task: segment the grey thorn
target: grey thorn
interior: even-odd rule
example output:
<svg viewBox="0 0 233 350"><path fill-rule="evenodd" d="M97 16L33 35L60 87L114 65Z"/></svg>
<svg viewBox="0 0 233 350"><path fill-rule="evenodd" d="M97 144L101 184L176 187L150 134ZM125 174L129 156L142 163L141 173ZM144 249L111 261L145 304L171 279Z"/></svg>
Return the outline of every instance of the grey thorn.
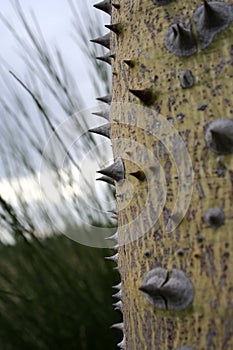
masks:
<svg viewBox="0 0 233 350"><path fill-rule="evenodd" d="M182 70L179 75L180 84L183 89L190 88L194 85L195 78L194 80L194 78L191 70Z"/></svg>
<svg viewBox="0 0 233 350"><path fill-rule="evenodd" d="M220 154L228 154L233 153L233 120L228 118L220 118L216 120L215 120L207 125L205 133L205 140L207 145L210 149L212 151L215 153Z"/></svg>
<svg viewBox="0 0 233 350"><path fill-rule="evenodd" d="M120 291L112 295L113 297L121 300L122 298L122 292L123 291L119 290Z"/></svg>
<svg viewBox="0 0 233 350"><path fill-rule="evenodd" d="M93 133L110 138L110 123L105 123L107 124L104 124L100 126L95 128L89 129L89 132Z"/></svg>
<svg viewBox="0 0 233 350"><path fill-rule="evenodd" d="M110 260L116 263L118 263L118 253L117 253L114 255L109 257L105 257L106 260Z"/></svg>
<svg viewBox="0 0 233 350"><path fill-rule="evenodd" d="M123 350L126 349L126 339L124 334L123 340L119 343L117 345L119 348Z"/></svg>
<svg viewBox="0 0 233 350"><path fill-rule="evenodd" d="M193 17L196 27L201 49L204 49L210 45L216 35L221 32L228 27L231 23L233 19L233 12L231 6L223 2L215 1L210 2L204 1L203 5L197 7L194 13Z"/></svg>
<svg viewBox="0 0 233 350"><path fill-rule="evenodd" d="M173 1L174 0L152 0L153 4L158 5L166 5Z"/></svg>
<svg viewBox="0 0 233 350"><path fill-rule="evenodd" d="M119 284L112 286L113 289L121 290L122 286L122 285L121 281Z"/></svg>
<svg viewBox="0 0 233 350"><path fill-rule="evenodd" d="M173 269L170 274L167 269L159 267L155 268L147 273L143 280L142 285L139 289L143 291L145 296L150 303L156 308L172 310L182 310L188 307L192 303L194 296L194 290L193 286L191 282L188 278L183 271L177 269Z"/></svg>
<svg viewBox="0 0 233 350"><path fill-rule="evenodd" d="M111 15L111 11L112 9L111 5L110 0L106 0L102 1L94 5L93 6L98 9L103 11L108 14Z"/></svg>
<svg viewBox="0 0 233 350"><path fill-rule="evenodd" d="M119 310L122 314L122 301L118 301L118 302L113 304L114 308L115 306L114 310Z"/></svg>
<svg viewBox="0 0 233 350"><path fill-rule="evenodd" d="M112 95L110 94L107 95L102 97L96 98L96 100L109 104L111 104L112 99Z"/></svg>
<svg viewBox="0 0 233 350"><path fill-rule="evenodd" d="M111 214L111 218L118 220L118 216L116 212L117 211L111 210L106 212L110 214Z"/></svg>
<svg viewBox="0 0 233 350"><path fill-rule="evenodd" d="M118 220L118 219L117 215L112 214L110 217L111 219Z"/></svg>
<svg viewBox="0 0 233 350"><path fill-rule="evenodd" d="M124 165L121 157L118 157L114 163L108 167L104 169L97 171L97 172L110 177L117 181L123 180L125 178L124 169Z"/></svg>
<svg viewBox="0 0 233 350"><path fill-rule="evenodd" d="M151 105L155 102L156 98L156 93L150 88L145 88L147 89L137 90L133 89L129 89L129 93L130 92L135 96L141 100L145 105Z"/></svg>
<svg viewBox="0 0 233 350"><path fill-rule="evenodd" d="M97 56L96 59L101 61L104 62L109 63L107 64L112 65L112 63L110 53L105 54L107 55L101 56Z"/></svg>
<svg viewBox="0 0 233 350"><path fill-rule="evenodd" d="M123 30L123 27L121 23L114 23L116 24L105 25L106 29L107 28L116 34L117 36L121 34Z"/></svg>
<svg viewBox="0 0 233 350"><path fill-rule="evenodd" d="M110 33L107 33L107 34L101 37L100 37L90 40L91 42L96 43L105 47L108 49L110 49Z"/></svg>
<svg viewBox="0 0 233 350"><path fill-rule="evenodd" d="M111 236L105 238L105 240L112 240L116 242L117 244L118 242L118 230L116 233Z"/></svg>
<svg viewBox="0 0 233 350"><path fill-rule="evenodd" d="M110 54L109 57L114 59L115 61L116 57L116 54L114 53L112 54Z"/></svg>
<svg viewBox="0 0 233 350"><path fill-rule="evenodd" d="M120 250L119 249L119 244L114 245L116 246L114 246L110 248L116 251ZM116 267L116 269L117 269L117 268Z"/></svg>
<svg viewBox="0 0 233 350"><path fill-rule="evenodd" d="M101 177L96 179L96 181L102 181L114 186L115 186L115 183L113 179L109 177L104 175L105 176L101 176Z"/></svg>
<svg viewBox="0 0 233 350"><path fill-rule="evenodd" d="M124 60L124 63L128 65L130 68L134 68L136 64L136 61L133 59L126 59L128 60Z"/></svg>
<svg viewBox="0 0 233 350"><path fill-rule="evenodd" d="M119 249L119 244L117 244L112 247L110 248L116 251L117 253Z"/></svg>
<svg viewBox="0 0 233 350"><path fill-rule="evenodd" d="M197 46L192 30L191 25L189 24L185 26L183 24L175 23L170 26L169 27L165 35L164 42L165 45L168 50L169 51L177 56L189 56L193 54L197 51Z"/></svg>
<svg viewBox="0 0 233 350"><path fill-rule="evenodd" d="M103 118L107 120L111 119L110 118L110 112L106 110L107 111L97 112L93 112L92 114Z"/></svg>
<svg viewBox="0 0 233 350"><path fill-rule="evenodd" d="M223 212L220 208L216 207L212 208L210 208L206 210L203 216L203 219L206 224L210 227L217 228L224 224L225 220L225 216Z"/></svg>
<svg viewBox="0 0 233 350"><path fill-rule="evenodd" d="M122 321L121 323L117 323L112 325L110 328L121 330L123 333L124 329L124 324Z"/></svg>
<svg viewBox="0 0 233 350"><path fill-rule="evenodd" d="M120 270L118 264L117 266L112 269L115 270L120 274Z"/></svg>
<svg viewBox="0 0 233 350"><path fill-rule="evenodd" d="M106 212L116 215L117 215L117 211L115 210L110 210Z"/></svg>
<svg viewBox="0 0 233 350"><path fill-rule="evenodd" d="M120 4L112 3L112 6L118 10L120 9Z"/></svg>

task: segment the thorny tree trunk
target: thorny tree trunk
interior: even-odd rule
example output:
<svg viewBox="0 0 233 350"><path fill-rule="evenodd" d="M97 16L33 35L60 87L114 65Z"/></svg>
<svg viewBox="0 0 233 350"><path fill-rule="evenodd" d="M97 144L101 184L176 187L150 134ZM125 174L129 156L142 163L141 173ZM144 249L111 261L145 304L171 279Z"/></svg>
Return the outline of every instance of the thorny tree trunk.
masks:
<svg viewBox="0 0 233 350"><path fill-rule="evenodd" d="M142 215L138 227L143 233L141 237L128 244L120 245L118 258L122 285L122 304L125 341L120 346L129 350L143 349L185 349L208 350L233 349L233 284L232 271L233 263L232 200L233 168L232 85L233 68L232 11L231 1L219 2L208 2L188 0L161 1L151 0L112 0L111 31L110 50L115 57L112 61L113 81L111 102L132 103L149 108L154 113L145 112L145 117L130 114L114 107L110 115L111 135L115 159L122 157L126 182L116 181L119 228L118 237L120 241L126 234L133 238L135 225L126 226L147 206L147 217ZM154 120L156 113L160 114L182 138L191 157L194 179L190 186L191 202L185 216L171 219L180 224L173 230L167 230L166 226L176 202L179 183L179 168L184 167L181 153L178 165L164 144L150 135L155 127ZM160 176L165 178L166 201L157 224L153 225L158 205ZM120 143L122 139L128 139L128 149ZM143 144L147 151L141 153L138 144ZM157 169L158 160L165 173ZM148 156L149 150L154 156L154 160ZM152 192L148 203L148 189ZM127 192L131 199L127 201Z"/></svg>

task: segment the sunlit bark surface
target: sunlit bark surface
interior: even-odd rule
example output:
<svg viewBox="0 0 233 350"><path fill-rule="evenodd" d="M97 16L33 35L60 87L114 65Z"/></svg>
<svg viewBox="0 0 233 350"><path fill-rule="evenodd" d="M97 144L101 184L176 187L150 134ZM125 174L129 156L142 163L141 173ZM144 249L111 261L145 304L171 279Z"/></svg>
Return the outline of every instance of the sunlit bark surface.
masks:
<svg viewBox="0 0 233 350"><path fill-rule="evenodd" d="M194 10L204 2L200 1L178 0L162 6L153 4L152 0L115 0L114 3L120 4L120 9L112 8L112 23L121 23L123 30L118 36L111 31L111 53L116 53L116 58L112 61L113 77L112 102L135 103L154 112L133 118L129 113L116 113L117 108L112 110L111 121L116 123L111 128L114 155L122 157L124 163L126 182L117 184L117 203L119 211L119 235L120 239L126 234L132 238L134 225L128 225L125 233L125 225L133 221L146 206L147 217L142 215L138 230L145 233L138 239L119 248L119 264L123 286L122 291L124 330L126 337L126 349L131 350L142 349L154 349L158 350L186 348L207 350L233 349L233 280L232 276L233 260L233 222L232 199L233 167L232 154L215 153L206 145L205 138L206 125L210 122L223 117L232 119L233 109L232 95L233 59L233 24L215 36L212 43L202 51L198 43L197 51L189 56L178 56L168 51L163 41L171 23L187 23L187 19L191 20L194 35L196 39L196 28L193 21ZM177 165L165 145L161 144L148 130L154 131L155 125L154 119L156 112L160 114L183 139L191 159L194 177L190 192L193 191L190 205L186 214L176 229L169 233L166 226L176 202L179 182ZM166 268L171 274L174 269L182 270L193 285L195 295L192 304L182 310L159 309L150 304L145 295L139 288L146 274L155 267ZM225 218L218 228L209 226L202 218L208 208L220 208ZM165 186L166 198L158 223L153 224L159 203L159 186ZM183 70L190 70L194 79L193 87L183 88L180 79ZM151 100L147 103L129 91L151 89ZM147 179L134 177L131 173L137 173L140 168L146 173ZM137 144L144 144L146 151L141 153ZM122 138L128 140L127 148L121 143ZM158 163L164 172L155 170ZM148 188L152 199L148 205ZM184 167L181 153L180 168ZM131 60L133 64L129 65L123 60ZM143 119L145 124L142 130Z"/></svg>

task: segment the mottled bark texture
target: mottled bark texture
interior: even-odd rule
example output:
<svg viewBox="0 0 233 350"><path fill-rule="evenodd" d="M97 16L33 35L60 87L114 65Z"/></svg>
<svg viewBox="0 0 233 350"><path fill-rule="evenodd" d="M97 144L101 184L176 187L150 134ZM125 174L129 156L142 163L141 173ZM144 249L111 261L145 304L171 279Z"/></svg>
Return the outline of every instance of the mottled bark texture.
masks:
<svg viewBox="0 0 233 350"><path fill-rule="evenodd" d="M177 228L168 234L165 227L176 201L178 188L177 169L167 149L157 140L151 139L148 131L155 127L152 113L150 123L146 117L144 129L133 129L130 113L118 113L113 109L110 116L111 129L110 134L113 144L114 158L122 157L124 164L126 183L116 183L119 227L118 231L119 239L126 234L124 227L145 207L148 196L148 181L143 178L144 169L154 185L150 187L152 202L147 210L147 217L142 217L138 229L147 232L138 239L119 248L119 266L122 284L122 304L125 338L126 342L120 345L128 350L142 350L146 349L161 350L188 349L207 350L233 349L233 280L232 276L233 262L233 187L232 130L217 122L217 130L211 131L209 123L221 118L233 119L233 48L232 1L212 2L185 0L163 1L141 0L112 0L111 24L113 24L110 41L110 49L115 58L112 62L113 79L112 92L112 102L135 103L161 114L179 133L185 144L192 161L194 176L192 199L187 213ZM181 270L194 287L194 297L191 304L180 310L173 310L168 307L172 292L166 284L174 273ZM154 155L154 163L159 161L165 175L166 199L157 224L148 229L147 222L152 222L158 206L159 174L153 168L153 159L136 148L139 142ZM154 287L142 288L143 281L149 270L161 268L165 276L163 283L154 276ZM158 308L145 297L147 291L153 294L156 299L162 298L165 308ZM133 193L130 203L126 202L127 193L132 191L129 183L133 184ZM128 150L121 146L121 139L130 140ZM224 144L230 152L224 152ZM135 232L127 232L130 238ZM181 287L175 284L175 292ZM215 153L215 145L220 151ZM137 118L133 120L137 127ZM166 291L161 292L165 285Z"/></svg>

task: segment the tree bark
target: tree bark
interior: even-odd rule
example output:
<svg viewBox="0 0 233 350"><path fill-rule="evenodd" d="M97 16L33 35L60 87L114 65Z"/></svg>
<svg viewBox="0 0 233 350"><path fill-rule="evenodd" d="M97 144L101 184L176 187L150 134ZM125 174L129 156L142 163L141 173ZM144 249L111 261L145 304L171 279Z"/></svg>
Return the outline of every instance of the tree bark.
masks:
<svg viewBox="0 0 233 350"><path fill-rule="evenodd" d="M202 5L203 1L179 0L163 5L151 0L112 0L112 24L118 24L119 31L111 33L111 52L116 58L112 60L113 80L112 87L111 136L115 158L121 157L124 163L125 181L118 181L116 196L118 209L119 267L122 283L122 296L124 331L127 350L154 349L158 350L171 349L233 349L233 309L232 246L233 242L232 225L233 165L232 154L217 153L212 150L205 135L209 123L223 117L232 119L233 110L232 95L233 57L232 24L215 36L208 47L201 49L194 17L194 10ZM174 310L169 303L169 292L157 291L162 299L163 308L152 305L148 299L149 294L139 289L149 271L159 268L167 273L165 285L177 270L181 271L194 288L193 301L183 308ZM185 56L179 56L167 48L164 39L173 40L172 35L177 35L177 26L171 29L171 25L177 22L188 26L187 19L191 20L193 34L198 43L197 50ZM183 153L177 158L182 149L176 150L174 138L170 141L155 137L156 123L162 120L170 125L172 130L168 135L179 135L184 142L192 164L193 180L187 172L181 180L178 175L188 169L183 159ZM182 208L188 196L187 188L178 196L179 184L190 186L191 201L186 214ZM169 231L167 227L170 218L178 227ZM212 213L208 218L209 208L218 208L221 214ZM175 216L171 213L179 197L178 209ZM134 114L129 103L139 107ZM230 136L223 140L226 144L232 141ZM188 46L182 36L182 45ZM172 152L166 142L173 146ZM162 212L159 216L159 209L162 204ZM231 4L230 0L223 4Z"/></svg>

